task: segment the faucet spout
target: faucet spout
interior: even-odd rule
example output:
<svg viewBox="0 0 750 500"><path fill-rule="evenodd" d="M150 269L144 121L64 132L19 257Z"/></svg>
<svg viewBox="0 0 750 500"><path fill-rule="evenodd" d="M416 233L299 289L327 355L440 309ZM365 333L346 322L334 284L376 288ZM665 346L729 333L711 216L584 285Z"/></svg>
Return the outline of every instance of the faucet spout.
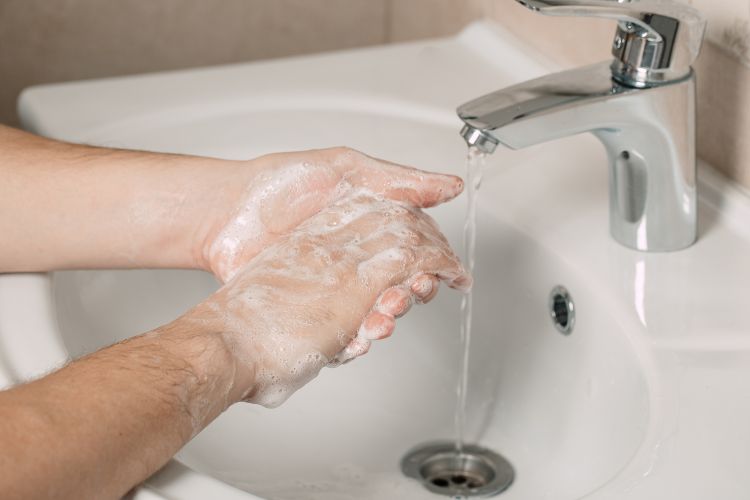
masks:
<svg viewBox="0 0 750 500"><path fill-rule="evenodd" d="M514 149L519 149L535 144L579 133L610 127L608 122L617 120L618 116L605 113L602 118L593 116L589 110L614 96L636 91L631 88L621 86L613 81L607 64L598 64L593 66L550 75L494 92L463 104L457 110L458 115L472 131L472 135L462 134L466 140L473 139L477 142L488 141ZM583 117L581 112L585 107L586 112ZM482 140L473 138L481 136Z"/></svg>
<svg viewBox="0 0 750 500"><path fill-rule="evenodd" d="M679 80L648 88L638 88L622 85L613 79L610 63L596 65L546 76L483 96L458 107L458 116L466 123L461 133L468 143L490 154L499 143L514 149L590 131L602 142L608 154L610 173L610 230L613 238L627 247L644 251L673 251L692 245L696 237L696 231L695 86L693 73Z"/></svg>

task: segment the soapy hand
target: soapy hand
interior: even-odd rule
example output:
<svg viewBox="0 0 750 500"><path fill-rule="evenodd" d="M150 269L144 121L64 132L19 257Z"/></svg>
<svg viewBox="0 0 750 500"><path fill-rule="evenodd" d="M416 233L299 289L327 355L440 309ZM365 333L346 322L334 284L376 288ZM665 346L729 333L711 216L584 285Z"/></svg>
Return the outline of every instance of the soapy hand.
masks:
<svg viewBox="0 0 750 500"><path fill-rule="evenodd" d="M258 253L333 202L348 194L352 189L363 188L375 194L416 207L426 208L452 199L462 191L464 182L458 177L425 172L375 159L348 148L334 148L321 150L267 155L250 161L230 183L243 185L229 205L220 207L216 214L211 214L208 235L200 240L199 253L208 268L223 282L227 282ZM425 278L415 287L425 290L430 286Z"/></svg>
<svg viewBox="0 0 750 500"><path fill-rule="evenodd" d="M389 200L368 190L349 191L269 246L236 273L226 285L185 317L211 324L222 336L236 360L236 383L241 385L247 401L270 407L278 406L296 390L316 376L323 367L332 362L336 364L366 351L370 340L386 337L393 331L394 318L406 312L414 296L423 301L435 294L435 280L445 280L449 286L466 290L472 281L433 220L419 209Z"/></svg>

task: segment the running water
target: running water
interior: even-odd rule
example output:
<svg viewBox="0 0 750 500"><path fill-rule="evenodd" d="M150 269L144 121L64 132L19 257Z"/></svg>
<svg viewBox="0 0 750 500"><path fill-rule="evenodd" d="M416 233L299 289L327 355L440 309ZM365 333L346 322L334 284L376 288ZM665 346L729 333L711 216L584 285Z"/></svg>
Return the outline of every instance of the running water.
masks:
<svg viewBox="0 0 750 500"><path fill-rule="evenodd" d="M486 155L477 149L472 147L468 152L466 179L468 202L463 235L464 260L469 272L473 275L475 262L476 226L476 216L477 196L481 181ZM461 304L461 319L460 338L462 349L461 366L457 388L457 403L455 415L456 451L460 454L463 448L468 377L469 353L471 335L473 292L471 291L463 296Z"/></svg>

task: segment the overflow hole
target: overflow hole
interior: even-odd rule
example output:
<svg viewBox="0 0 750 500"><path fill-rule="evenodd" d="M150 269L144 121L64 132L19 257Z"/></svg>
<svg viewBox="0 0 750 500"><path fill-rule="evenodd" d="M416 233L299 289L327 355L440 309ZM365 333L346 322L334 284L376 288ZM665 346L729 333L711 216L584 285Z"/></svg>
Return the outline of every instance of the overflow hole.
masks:
<svg viewBox="0 0 750 500"><path fill-rule="evenodd" d="M549 309L551 318L556 329L565 335L569 335L572 331L575 325L575 307L572 297L566 288L562 286L557 286L550 292L549 301Z"/></svg>

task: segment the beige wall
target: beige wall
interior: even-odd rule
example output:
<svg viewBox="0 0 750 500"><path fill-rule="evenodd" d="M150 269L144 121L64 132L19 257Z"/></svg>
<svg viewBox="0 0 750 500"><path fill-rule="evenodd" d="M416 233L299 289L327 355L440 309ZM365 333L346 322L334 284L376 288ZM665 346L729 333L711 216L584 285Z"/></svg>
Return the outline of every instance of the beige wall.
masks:
<svg viewBox="0 0 750 500"><path fill-rule="evenodd" d="M21 89L33 84L234 62L384 43L386 39L387 3L380 0L0 0L0 122L16 123L15 100Z"/></svg>
<svg viewBox="0 0 750 500"><path fill-rule="evenodd" d="M457 31L471 21L483 17L494 19L569 67L608 58L614 26L610 21L579 19L546 18L528 11L511 0L53 0L0 0L0 122L16 123L15 100L21 88L34 84L258 59L446 35ZM709 40L696 66L699 79L699 155L750 188L750 0L682 0L704 11L709 19Z"/></svg>

